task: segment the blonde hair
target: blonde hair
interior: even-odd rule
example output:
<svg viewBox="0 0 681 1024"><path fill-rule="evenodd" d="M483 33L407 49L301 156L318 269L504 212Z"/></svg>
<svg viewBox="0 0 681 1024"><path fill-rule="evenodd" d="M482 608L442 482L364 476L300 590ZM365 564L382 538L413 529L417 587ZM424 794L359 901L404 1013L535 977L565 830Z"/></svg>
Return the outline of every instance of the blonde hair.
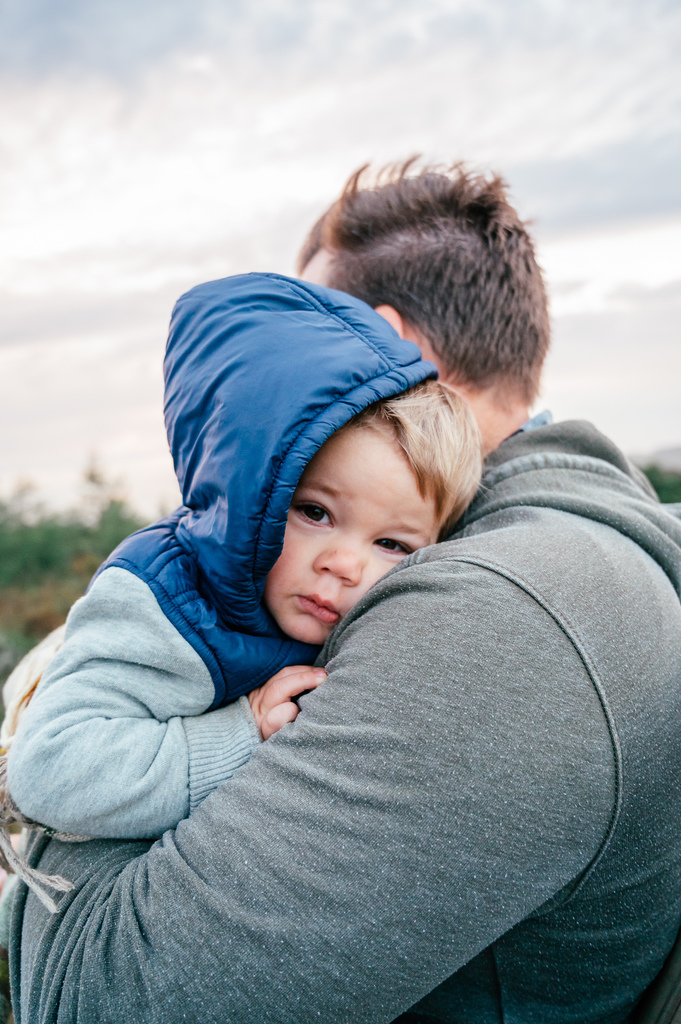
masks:
<svg viewBox="0 0 681 1024"><path fill-rule="evenodd" d="M421 497L433 499L440 526L439 539L445 538L471 501L479 485L482 469L482 456L480 432L469 406L452 388L438 381L428 380L394 397L382 400L366 408L346 424L343 430L366 428L388 429L401 449L414 474Z"/></svg>

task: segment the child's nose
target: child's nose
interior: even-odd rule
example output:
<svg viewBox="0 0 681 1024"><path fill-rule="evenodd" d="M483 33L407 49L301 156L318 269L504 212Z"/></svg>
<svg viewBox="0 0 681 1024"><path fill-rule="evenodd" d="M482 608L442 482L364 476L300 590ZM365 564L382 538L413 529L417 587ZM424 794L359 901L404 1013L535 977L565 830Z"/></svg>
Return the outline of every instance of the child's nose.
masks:
<svg viewBox="0 0 681 1024"><path fill-rule="evenodd" d="M348 547L336 547L322 553L318 559L315 567L320 573L328 572L340 578L345 585L356 586L361 582L363 571L366 565L366 558L359 549Z"/></svg>

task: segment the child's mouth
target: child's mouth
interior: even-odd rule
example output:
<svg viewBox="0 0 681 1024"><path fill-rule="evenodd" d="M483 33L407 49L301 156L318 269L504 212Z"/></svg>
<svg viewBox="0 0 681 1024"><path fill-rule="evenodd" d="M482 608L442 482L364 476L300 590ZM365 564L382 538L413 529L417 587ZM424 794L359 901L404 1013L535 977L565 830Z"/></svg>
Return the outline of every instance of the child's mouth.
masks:
<svg viewBox="0 0 681 1024"><path fill-rule="evenodd" d="M298 601L303 611L314 616L321 621L327 624L333 624L337 622L340 617L340 613L336 611L330 603L321 601L316 595L310 596L306 596L298 595Z"/></svg>

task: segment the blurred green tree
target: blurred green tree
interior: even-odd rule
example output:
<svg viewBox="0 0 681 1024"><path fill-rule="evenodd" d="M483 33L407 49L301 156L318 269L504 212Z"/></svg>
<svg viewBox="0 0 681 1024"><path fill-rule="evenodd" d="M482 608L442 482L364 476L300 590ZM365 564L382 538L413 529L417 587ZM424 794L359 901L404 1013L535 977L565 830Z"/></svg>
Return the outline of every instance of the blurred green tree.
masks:
<svg viewBox="0 0 681 1024"><path fill-rule="evenodd" d="M663 469L656 465L650 465L642 468L657 493L661 502L668 503L677 503L681 502L681 473Z"/></svg>
<svg viewBox="0 0 681 1024"><path fill-rule="evenodd" d="M64 621L70 607L84 592L94 572L111 551L129 534L144 525L143 521L127 504L94 463L85 471L83 493L79 504L68 512L58 513L45 508L30 485L24 483L6 500L0 501L0 684L4 681L14 665L27 650Z"/></svg>

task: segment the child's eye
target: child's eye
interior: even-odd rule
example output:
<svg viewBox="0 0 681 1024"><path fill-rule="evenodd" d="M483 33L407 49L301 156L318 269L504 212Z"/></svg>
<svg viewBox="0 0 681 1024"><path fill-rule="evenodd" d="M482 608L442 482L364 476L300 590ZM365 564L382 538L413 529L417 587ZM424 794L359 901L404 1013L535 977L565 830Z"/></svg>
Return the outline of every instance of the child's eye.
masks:
<svg viewBox="0 0 681 1024"><path fill-rule="evenodd" d="M378 545L387 550L400 553L409 554L411 553L411 549L391 538L382 538L374 542Z"/></svg>
<svg viewBox="0 0 681 1024"><path fill-rule="evenodd" d="M324 522L328 517L328 513L323 507L313 503L302 503L297 506L298 511L302 513L306 518L314 522L319 523Z"/></svg>

